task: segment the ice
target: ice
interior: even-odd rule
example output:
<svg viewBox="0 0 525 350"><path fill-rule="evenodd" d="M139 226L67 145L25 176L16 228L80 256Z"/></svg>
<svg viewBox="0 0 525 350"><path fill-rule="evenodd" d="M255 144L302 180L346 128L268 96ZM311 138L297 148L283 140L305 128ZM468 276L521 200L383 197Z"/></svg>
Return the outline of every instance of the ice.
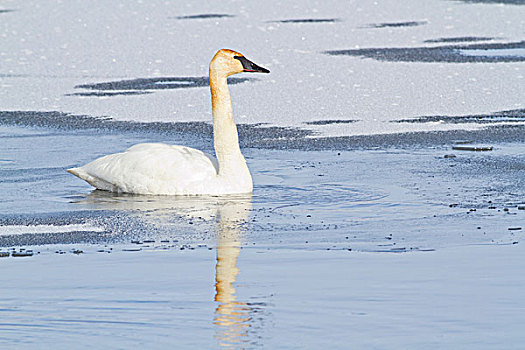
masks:
<svg viewBox="0 0 525 350"><path fill-rule="evenodd" d="M525 341L523 329L525 177L523 76L525 7L521 0L324 1L262 1L76 0L5 0L0 11L0 173L0 337L3 348L215 348L514 349ZM213 152L208 64L215 51L223 47L236 49L272 72L268 75L241 74L229 80L242 149L254 179L254 195L226 197L177 197L135 196L97 191L64 170L143 142L167 142Z"/></svg>
<svg viewBox="0 0 525 350"><path fill-rule="evenodd" d="M72 224L70 225L20 225L0 226L0 236L14 235L33 234L59 233L70 232L102 232L105 230L103 228L94 226L87 224Z"/></svg>
<svg viewBox="0 0 525 350"><path fill-rule="evenodd" d="M488 49L484 50L470 50L460 50L461 54L469 56L485 56L500 57L504 56L519 57L525 57L525 49L512 49L492 50Z"/></svg>
<svg viewBox="0 0 525 350"><path fill-rule="evenodd" d="M110 117L115 119L148 122L211 122L209 90L206 86L174 90L169 82L158 81L152 84L165 89L142 92L78 91L75 86L139 79L152 79L162 77L206 77L208 63L217 49L225 47L238 50L257 63L272 70L269 76L243 75L255 79L231 88L235 112L242 123L301 128L314 131L321 136L339 136L481 128L477 125L428 123L423 125L396 124L391 121L437 115L458 116L523 108L523 62L507 62L524 48L496 51L491 61L474 64L446 62L392 62L359 57L327 55L323 52L338 50L360 50L369 48L433 50L436 45L488 40L491 46L522 42L525 7L516 2L488 3L425 0L416 4L407 0L395 2L356 2L330 1L309 6L297 1L267 3L226 1L214 4L202 0L189 3L162 1L135 2L121 1L100 1L96 3L45 1L6 1L4 7L12 11L1 13L2 59L0 102L3 110L44 111ZM357 120L343 127L311 123L334 120ZM481 57L469 50L463 58L475 60ZM178 80L178 87L191 84Z"/></svg>

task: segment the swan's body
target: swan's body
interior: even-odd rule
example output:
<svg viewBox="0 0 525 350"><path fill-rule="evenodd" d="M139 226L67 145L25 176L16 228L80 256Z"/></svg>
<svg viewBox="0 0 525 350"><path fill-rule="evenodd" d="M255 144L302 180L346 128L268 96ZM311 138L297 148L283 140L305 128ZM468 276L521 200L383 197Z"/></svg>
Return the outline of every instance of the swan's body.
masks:
<svg viewBox="0 0 525 350"><path fill-rule="evenodd" d="M69 172L79 177L98 189L116 192L143 194L178 194L182 195L191 194L219 194L226 191L227 185L225 181L219 181L217 160L212 156L198 150L182 146L170 145L158 143L145 143L133 146L124 152L105 156L98 159L79 168L69 169ZM250 192L249 183L245 185L242 191Z"/></svg>
<svg viewBox="0 0 525 350"><path fill-rule="evenodd" d="M81 167L68 169L69 172L79 177L98 189L116 192L162 195L216 195L246 193L252 192L253 187L251 175L239 146L237 129L234 123L230 97L227 85L227 76L242 72L269 72L254 64L235 51L227 50L219 50L210 63L210 84L212 99L214 142L217 158L198 150L188 147L154 143L138 144L121 153L108 155L97 159Z"/></svg>

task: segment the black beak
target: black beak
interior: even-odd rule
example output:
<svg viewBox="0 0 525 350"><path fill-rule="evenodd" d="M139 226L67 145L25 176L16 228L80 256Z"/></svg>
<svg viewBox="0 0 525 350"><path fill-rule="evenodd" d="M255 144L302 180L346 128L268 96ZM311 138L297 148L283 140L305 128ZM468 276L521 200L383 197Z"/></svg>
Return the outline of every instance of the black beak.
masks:
<svg viewBox="0 0 525 350"><path fill-rule="evenodd" d="M269 73L271 72L267 69L259 66L242 56L234 56L234 58L239 60L243 66L244 72L254 72L265 73Z"/></svg>

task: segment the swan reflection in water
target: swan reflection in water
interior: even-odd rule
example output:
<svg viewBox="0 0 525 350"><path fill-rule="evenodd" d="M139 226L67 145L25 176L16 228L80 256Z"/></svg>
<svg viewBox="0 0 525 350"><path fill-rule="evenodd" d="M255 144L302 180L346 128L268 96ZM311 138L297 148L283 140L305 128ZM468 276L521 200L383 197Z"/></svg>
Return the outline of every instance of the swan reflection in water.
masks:
<svg viewBox="0 0 525 350"><path fill-rule="evenodd" d="M235 348L254 341L254 315L260 311L260 304L248 303L237 301L234 285L240 272L237 266L237 260L240 255L242 236L247 223L252 206L252 194L215 197L181 197L159 196L125 195L95 190L82 200L74 202L80 205L86 206L90 209L129 211L129 215L139 219L149 224L169 227L175 217L200 218L208 221L215 220L215 234L217 243L216 254L215 294L214 299L217 305L213 322L215 327L216 340L221 348Z"/></svg>
<svg viewBox="0 0 525 350"><path fill-rule="evenodd" d="M216 277L215 290L216 288L215 300L218 304L216 309L214 323L216 327L216 337L220 346L226 348L241 344L248 341L248 332L250 325L252 310L249 304L237 301L236 298L234 284L240 271L237 265L237 258L239 258L242 233L244 225L248 220L249 210L251 207L251 201L247 201L227 202L219 206L219 215L217 225L217 248Z"/></svg>

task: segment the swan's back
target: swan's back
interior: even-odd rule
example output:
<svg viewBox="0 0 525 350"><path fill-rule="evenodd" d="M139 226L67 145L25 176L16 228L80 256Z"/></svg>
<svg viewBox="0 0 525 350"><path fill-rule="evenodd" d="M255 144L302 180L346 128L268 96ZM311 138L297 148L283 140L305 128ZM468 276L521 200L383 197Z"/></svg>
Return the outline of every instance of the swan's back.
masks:
<svg viewBox="0 0 525 350"><path fill-rule="evenodd" d="M68 171L91 184L98 189L116 192L143 194L160 194L171 195L204 194L210 191L206 188L217 178L218 170L217 161L210 155L192 148L158 143L146 143L132 146L124 152L113 154L99 158L79 168L68 169Z"/></svg>

